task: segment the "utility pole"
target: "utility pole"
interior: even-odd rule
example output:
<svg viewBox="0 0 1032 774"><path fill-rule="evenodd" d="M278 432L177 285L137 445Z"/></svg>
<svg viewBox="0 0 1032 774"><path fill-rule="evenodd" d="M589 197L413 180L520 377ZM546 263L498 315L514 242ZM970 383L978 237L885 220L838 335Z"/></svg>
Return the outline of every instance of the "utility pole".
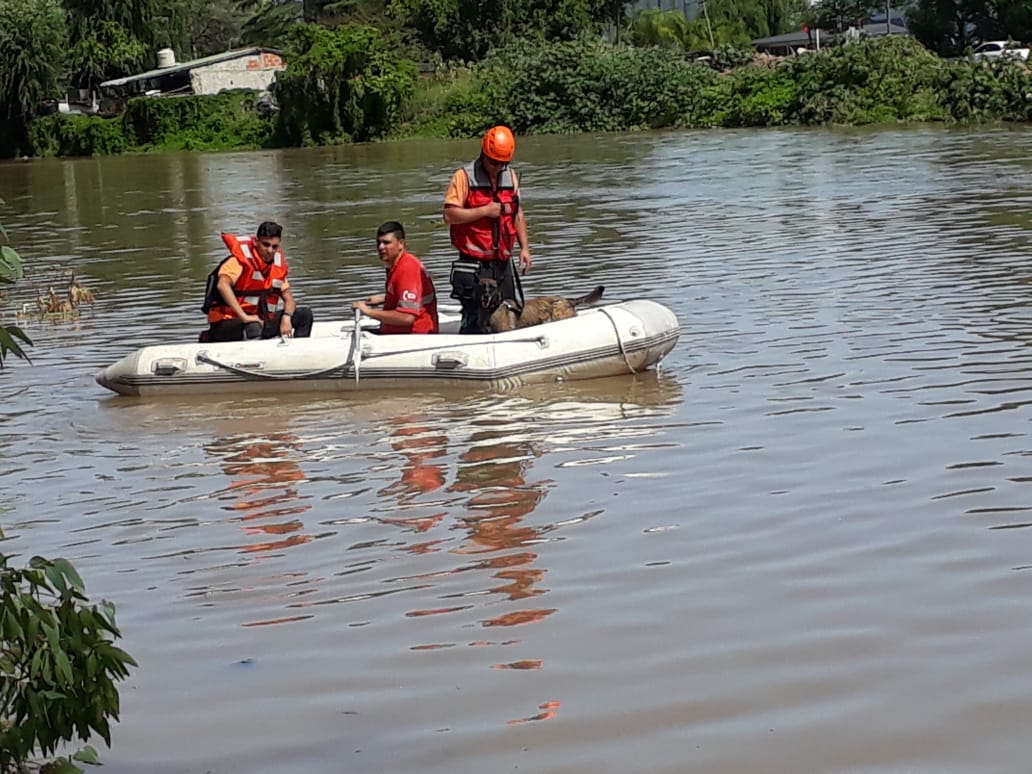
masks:
<svg viewBox="0 0 1032 774"><path fill-rule="evenodd" d="M711 47L711 52L715 51L715 43L710 18L708 12L708 5L707 0L700 0L706 21Z"/></svg>

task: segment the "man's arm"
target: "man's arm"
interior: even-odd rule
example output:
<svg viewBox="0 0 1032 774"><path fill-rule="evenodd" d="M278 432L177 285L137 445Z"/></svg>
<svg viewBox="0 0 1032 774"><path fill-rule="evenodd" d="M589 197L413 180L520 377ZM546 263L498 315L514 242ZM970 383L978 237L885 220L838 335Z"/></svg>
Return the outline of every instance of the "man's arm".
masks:
<svg viewBox="0 0 1032 774"><path fill-rule="evenodd" d="M296 302L289 288L284 288L281 293L284 304L284 310L280 322L280 332L281 336L286 336L292 333L293 329L293 321L292 316L296 309Z"/></svg>
<svg viewBox="0 0 1032 774"><path fill-rule="evenodd" d="M502 205L497 202L492 202L479 207L471 208L450 204L446 204L444 208L444 220L449 225L465 224L484 218L498 218L502 212Z"/></svg>
<svg viewBox="0 0 1032 774"><path fill-rule="evenodd" d="M352 304L352 309L357 309L363 314L382 323L394 326L410 329L416 320L416 315L396 310L390 310L374 309L365 301L357 301Z"/></svg>
<svg viewBox="0 0 1032 774"><path fill-rule="evenodd" d="M530 269L532 262L531 251L529 245L526 221L522 209L520 209L517 214L515 222L515 228L520 248L519 261L522 273L526 273Z"/></svg>
<svg viewBox="0 0 1032 774"><path fill-rule="evenodd" d="M468 223L484 218L498 218L501 214L501 204L494 202L475 208L466 207L469 185L465 170L459 169L452 176L444 201L443 218L447 225L456 225Z"/></svg>
<svg viewBox="0 0 1032 774"><path fill-rule="evenodd" d="M246 323L262 321L257 315L250 315L245 312L239 302L235 294L233 287L233 282L227 274L220 274L218 278L217 288L225 304L233 311L237 318Z"/></svg>

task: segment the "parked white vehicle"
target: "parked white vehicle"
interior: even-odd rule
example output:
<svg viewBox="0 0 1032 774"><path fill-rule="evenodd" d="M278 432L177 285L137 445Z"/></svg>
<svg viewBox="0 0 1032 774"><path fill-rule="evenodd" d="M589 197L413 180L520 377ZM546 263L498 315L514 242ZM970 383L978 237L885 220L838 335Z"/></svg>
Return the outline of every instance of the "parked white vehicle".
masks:
<svg viewBox="0 0 1032 774"><path fill-rule="evenodd" d="M982 43L973 50L972 57L978 60L990 60L1004 58L1010 58L1027 61L1030 54L1030 48L1022 47L1020 43L1004 40L1002 41L987 41Z"/></svg>

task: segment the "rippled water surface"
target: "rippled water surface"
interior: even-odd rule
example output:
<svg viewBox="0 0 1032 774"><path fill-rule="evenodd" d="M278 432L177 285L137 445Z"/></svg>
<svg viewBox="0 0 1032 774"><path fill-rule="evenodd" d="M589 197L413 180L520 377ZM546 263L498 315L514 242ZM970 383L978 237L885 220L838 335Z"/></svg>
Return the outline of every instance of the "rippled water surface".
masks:
<svg viewBox="0 0 1032 774"><path fill-rule="evenodd" d="M0 465L7 552L72 558L95 596L115 600L126 647L141 663L122 687L123 717L104 756L107 772L811 772L1025 772L1032 706L1032 477L1032 316L1028 246L1032 135L1024 129L676 133L521 139L518 157L536 261L527 292L578 295L603 282L609 298L653 297L678 311L683 337L658 373L494 395L482 391L324 398L152 401L115 398L93 383L93 372L140 345L194 336L205 274L220 254L219 229L246 231L267 217L284 223L295 288L321 319L344 316L348 303L382 283L372 239L379 222L396 217L443 287L452 253L438 212L450 170L475 152L475 142L410 143L274 153L151 156L0 165L0 220L31 265L28 279L7 296L6 318L73 269L99 300L78 322L30 323L32 365L12 361L0 373Z"/></svg>

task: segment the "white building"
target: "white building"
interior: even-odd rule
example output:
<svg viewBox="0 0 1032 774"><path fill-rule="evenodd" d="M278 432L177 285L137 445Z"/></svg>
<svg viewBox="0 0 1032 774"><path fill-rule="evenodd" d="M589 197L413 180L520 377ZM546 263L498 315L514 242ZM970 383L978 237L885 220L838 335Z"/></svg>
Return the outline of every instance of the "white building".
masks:
<svg viewBox="0 0 1032 774"><path fill-rule="evenodd" d="M100 84L101 96L114 103L112 112L120 112L118 105L131 97L142 95L153 96L176 95L213 95L225 90L245 89L266 91L275 79L275 74L286 68L280 52L272 49L254 47L230 51L182 63L176 63L171 49L163 49L158 52L159 68L139 74L106 81Z"/></svg>

